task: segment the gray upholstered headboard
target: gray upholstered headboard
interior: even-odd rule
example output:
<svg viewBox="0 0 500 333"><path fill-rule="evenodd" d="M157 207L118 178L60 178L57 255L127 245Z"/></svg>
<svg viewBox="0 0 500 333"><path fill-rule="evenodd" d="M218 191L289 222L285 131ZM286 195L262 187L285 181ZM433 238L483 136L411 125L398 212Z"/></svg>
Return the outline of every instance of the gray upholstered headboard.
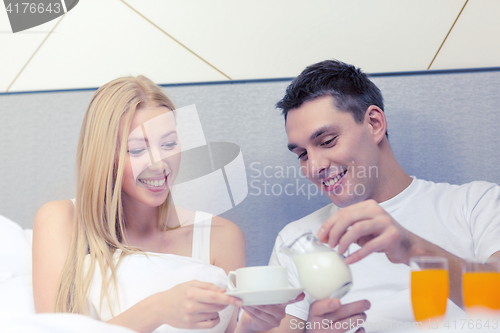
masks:
<svg viewBox="0 0 500 333"><path fill-rule="evenodd" d="M476 180L485 180L500 183L500 152L499 148L500 112L500 71L373 77L374 82L381 88L384 95L389 126L389 139L397 158L409 174L435 181L461 183ZM222 215L238 224L244 232L247 240L247 265L266 264L278 231L288 222L303 216L328 203L327 199L313 188L297 173L298 161L287 149L283 118L273 105L282 97L288 82L262 82L258 83L198 85L164 88L178 107L196 104L207 141L230 141L241 147L246 166L249 193L244 202ZM41 205L50 200L74 197L74 163L77 138L83 113L93 91L55 92L0 95L0 150L2 154L0 165L0 213L27 228L31 228L34 215Z"/></svg>

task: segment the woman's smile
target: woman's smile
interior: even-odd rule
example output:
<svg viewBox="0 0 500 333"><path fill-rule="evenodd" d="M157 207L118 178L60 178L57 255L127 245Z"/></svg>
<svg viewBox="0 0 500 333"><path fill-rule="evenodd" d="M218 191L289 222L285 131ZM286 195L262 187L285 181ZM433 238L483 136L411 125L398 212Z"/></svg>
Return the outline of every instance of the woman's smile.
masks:
<svg viewBox="0 0 500 333"><path fill-rule="evenodd" d="M154 192L161 192L167 189L167 184L168 184L167 180L168 176L166 176L162 178L154 178L156 179L151 178L147 179L143 178L138 178L139 187L140 186L146 188L151 191Z"/></svg>

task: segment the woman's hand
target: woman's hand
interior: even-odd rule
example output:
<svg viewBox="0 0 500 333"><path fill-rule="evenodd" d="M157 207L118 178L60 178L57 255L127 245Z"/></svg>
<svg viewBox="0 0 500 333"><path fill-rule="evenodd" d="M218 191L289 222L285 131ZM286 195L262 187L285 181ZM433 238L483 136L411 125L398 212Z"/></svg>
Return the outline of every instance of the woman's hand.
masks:
<svg viewBox="0 0 500 333"><path fill-rule="evenodd" d="M177 328L206 329L215 327L220 321L218 312L230 305L237 307L242 305L241 300L225 294L225 289L210 283L192 280L178 285L173 288L155 295L157 301L158 317L161 322Z"/></svg>
<svg viewBox="0 0 500 333"><path fill-rule="evenodd" d="M279 326L282 319L286 316L285 307L290 304L303 300L305 296L302 292L296 299L284 304L269 305L251 306L244 306L243 308L244 312L238 324L237 332L266 331Z"/></svg>

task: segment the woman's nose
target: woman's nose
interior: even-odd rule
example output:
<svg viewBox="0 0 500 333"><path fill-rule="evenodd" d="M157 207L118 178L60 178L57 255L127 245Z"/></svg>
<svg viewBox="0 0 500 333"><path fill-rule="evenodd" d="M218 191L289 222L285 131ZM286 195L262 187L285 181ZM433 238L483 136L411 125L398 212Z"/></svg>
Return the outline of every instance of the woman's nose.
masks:
<svg viewBox="0 0 500 333"><path fill-rule="evenodd" d="M154 164L159 162L163 159L162 158L160 151L155 147L148 147L150 157L151 161L151 164Z"/></svg>
<svg viewBox="0 0 500 333"><path fill-rule="evenodd" d="M161 160L156 161L149 166L148 169L155 172L163 172L163 171L168 169L168 164L164 161L160 159Z"/></svg>

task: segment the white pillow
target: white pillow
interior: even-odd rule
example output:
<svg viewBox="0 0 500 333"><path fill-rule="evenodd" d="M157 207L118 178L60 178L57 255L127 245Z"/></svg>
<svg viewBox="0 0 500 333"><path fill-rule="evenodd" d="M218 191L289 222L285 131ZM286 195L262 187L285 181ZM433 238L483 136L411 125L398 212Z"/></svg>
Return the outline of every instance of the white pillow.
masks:
<svg viewBox="0 0 500 333"><path fill-rule="evenodd" d="M31 233L24 230L17 224L5 217L0 215L0 282L5 281L11 277L30 274L32 269L31 262L31 243L30 241Z"/></svg>
<svg viewBox="0 0 500 333"><path fill-rule="evenodd" d="M129 329L121 326L105 323L83 315L76 314L58 313L36 314L28 315L16 313L0 313L0 332L31 333L86 333L90 332L95 333L137 333Z"/></svg>
<svg viewBox="0 0 500 333"><path fill-rule="evenodd" d="M0 314L11 312L26 314L34 314L35 312L32 283L32 278L31 273L27 275L22 275L13 277L3 282L0 282Z"/></svg>

